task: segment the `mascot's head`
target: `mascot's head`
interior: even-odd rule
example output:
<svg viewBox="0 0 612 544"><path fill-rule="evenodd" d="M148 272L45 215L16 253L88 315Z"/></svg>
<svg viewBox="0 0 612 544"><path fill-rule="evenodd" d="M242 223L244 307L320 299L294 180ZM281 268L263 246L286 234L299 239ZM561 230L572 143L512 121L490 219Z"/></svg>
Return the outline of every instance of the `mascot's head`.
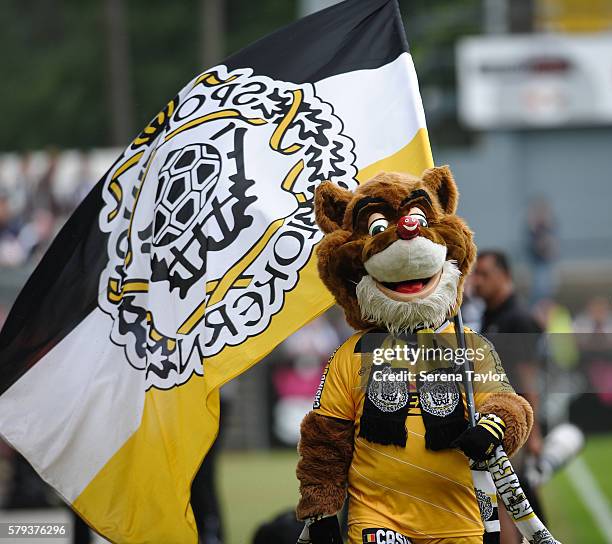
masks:
<svg viewBox="0 0 612 544"><path fill-rule="evenodd" d="M471 232L463 220L455 215L459 196L450 168L443 166L426 170L421 178L401 173L380 173L358 188L353 193L329 182L320 183L315 193L315 211L317 223L325 234L317 250L320 277L345 311L348 323L359 330L378 325L392 332L412 331L420 327L436 327L455 312L461 301L463 280L472 265L476 252Z"/></svg>

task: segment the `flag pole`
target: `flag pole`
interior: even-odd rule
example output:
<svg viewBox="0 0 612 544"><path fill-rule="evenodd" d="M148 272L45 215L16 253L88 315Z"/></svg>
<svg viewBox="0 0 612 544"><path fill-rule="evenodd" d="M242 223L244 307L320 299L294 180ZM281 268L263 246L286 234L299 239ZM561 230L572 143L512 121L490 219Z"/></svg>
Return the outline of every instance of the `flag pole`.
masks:
<svg viewBox="0 0 612 544"><path fill-rule="evenodd" d="M498 495L502 500L516 527L529 544L549 543L560 544L552 535L535 513L522 488L519 480L501 443L486 462L486 467L492 476ZM471 360L466 357L463 366L463 383L466 396L469 423L471 427L476 426L476 415L474 393L472 380L473 368ZM458 347L465 352L466 344L462 317L460 307L453 319ZM474 469L479 463L473 463Z"/></svg>

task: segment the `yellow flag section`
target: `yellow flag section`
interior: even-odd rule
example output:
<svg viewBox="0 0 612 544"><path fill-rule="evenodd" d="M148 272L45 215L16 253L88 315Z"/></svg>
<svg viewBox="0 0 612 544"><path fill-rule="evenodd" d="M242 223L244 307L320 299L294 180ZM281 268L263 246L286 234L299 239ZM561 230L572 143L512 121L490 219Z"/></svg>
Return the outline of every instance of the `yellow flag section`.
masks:
<svg viewBox="0 0 612 544"><path fill-rule="evenodd" d="M117 543L162 543L173 544L197 542L197 531L192 510L189 503L191 482L202 460L203 452L207 451L217 435L219 415L219 389L214 389L207 396L205 378L195 376L182 386L169 390L150 389L146 394L141 426L113 456L73 503L73 507L86 521L106 538Z"/></svg>
<svg viewBox="0 0 612 544"><path fill-rule="evenodd" d="M273 317L269 327L261 334L237 346L225 348L220 354L205 362L205 377L195 376L182 386L167 390L151 389L146 393L142 420L138 429L112 457L73 502L73 506L90 525L113 542L180 544L197 543L197 530L189 501L191 483L202 460L203 453L208 450L217 434L219 417L219 387L243 372L262 358L294 331L333 305L333 298L320 282L317 271L315 252L301 272L298 287L287 294L283 309ZM360 169L358 179L362 183L380 171L405 171L419 173L433 164L426 128L420 128L409 143L394 154Z"/></svg>

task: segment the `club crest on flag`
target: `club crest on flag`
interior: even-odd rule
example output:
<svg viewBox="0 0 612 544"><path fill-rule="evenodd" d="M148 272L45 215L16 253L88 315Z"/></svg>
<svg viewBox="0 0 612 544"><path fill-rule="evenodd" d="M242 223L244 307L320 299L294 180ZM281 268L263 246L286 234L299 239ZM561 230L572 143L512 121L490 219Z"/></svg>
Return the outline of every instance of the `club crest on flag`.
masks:
<svg viewBox="0 0 612 544"><path fill-rule="evenodd" d="M357 184L353 140L343 132L344 125L330 104L317 97L312 84L292 84L253 74L251 69L228 70L221 65L197 77L184 97L176 97L138 138L106 178L103 193L105 204L99 216L101 230L108 233L108 264L100 276L100 308L115 319L110 339L122 347L131 366L146 372L146 386L164 389L186 382L194 374L203 374L202 360L263 331L283 305L285 293L296 286L300 274L321 234L314 223L312 198L316 184L328 179L352 190ZM178 296L186 312L180 315L165 311Z"/></svg>

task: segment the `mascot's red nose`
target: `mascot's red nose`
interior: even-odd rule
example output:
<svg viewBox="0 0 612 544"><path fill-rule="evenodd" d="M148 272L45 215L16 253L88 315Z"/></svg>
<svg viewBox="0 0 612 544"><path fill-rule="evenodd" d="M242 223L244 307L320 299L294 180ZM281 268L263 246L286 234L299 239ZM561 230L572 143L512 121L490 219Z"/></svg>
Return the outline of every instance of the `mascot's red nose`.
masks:
<svg viewBox="0 0 612 544"><path fill-rule="evenodd" d="M403 216L398 220L396 228L398 236L402 239L407 240L411 239L418 236L419 232L420 224L418 220L410 216Z"/></svg>

